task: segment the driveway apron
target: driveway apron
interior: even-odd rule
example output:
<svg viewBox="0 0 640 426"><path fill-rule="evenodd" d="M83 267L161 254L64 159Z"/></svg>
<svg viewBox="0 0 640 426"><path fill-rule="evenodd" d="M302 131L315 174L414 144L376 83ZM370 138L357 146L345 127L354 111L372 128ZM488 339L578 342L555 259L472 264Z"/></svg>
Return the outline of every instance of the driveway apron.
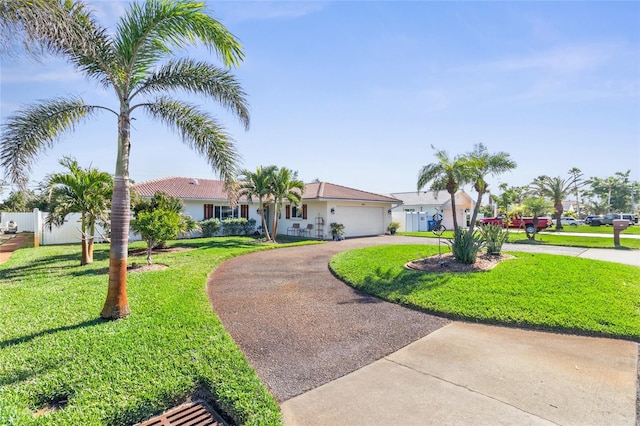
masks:
<svg viewBox="0 0 640 426"><path fill-rule="evenodd" d="M208 292L213 308L252 366L275 397L280 402L343 376L386 356L447 324L448 320L386 302L354 290L335 278L328 269L329 258L337 252L352 248L384 244L415 243L434 243L431 239L415 239L399 237L373 237L309 246L286 248L244 255L223 263L209 277Z"/></svg>

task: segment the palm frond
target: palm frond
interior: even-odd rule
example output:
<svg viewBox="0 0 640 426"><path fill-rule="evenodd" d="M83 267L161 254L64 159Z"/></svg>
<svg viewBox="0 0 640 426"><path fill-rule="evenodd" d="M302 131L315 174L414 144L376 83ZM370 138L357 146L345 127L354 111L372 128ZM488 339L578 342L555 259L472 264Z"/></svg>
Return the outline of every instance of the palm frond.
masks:
<svg viewBox="0 0 640 426"><path fill-rule="evenodd" d="M37 57L45 50L68 59L74 66L88 77L97 80L105 87L117 81L113 66L117 62L106 30L98 25L88 8L80 1L71 2L56 0L6 0L0 4L0 32L4 43L9 46L20 40L26 51Z"/></svg>
<svg viewBox="0 0 640 426"><path fill-rule="evenodd" d="M146 71L161 58L172 54L174 48L184 48L188 44L194 45L200 40L209 50L215 52L227 66L236 65L243 59L242 48L237 39L220 23L205 13L204 3L186 0L167 1L157 0L149 0L142 5L134 3L120 21L115 41L115 49L127 65L127 71L131 76L131 87L135 87L144 78Z"/></svg>
<svg viewBox="0 0 640 426"><path fill-rule="evenodd" d="M56 98L42 101L38 104L25 107L8 118L2 128L2 135L0 139L0 163L4 168L8 179L15 183L24 185L32 164L39 152L52 146L61 136L66 131L74 129L76 125L91 115L97 107L85 104L81 98Z"/></svg>
<svg viewBox="0 0 640 426"><path fill-rule="evenodd" d="M233 183L237 174L237 166L241 157L236 151L231 137L212 116L194 106L170 99L166 97L161 97L151 104L141 104L153 118L159 119L173 129L178 131L183 141L198 153L206 158L213 169L217 171L222 179L229 184Z"/></svg>
<svg viewBox="0 0 640 426"><path fill-rule="evenodd" d="M224 107L238 116L244 126L248 129L250 120L246 95L236 78L228 71L205 62L201 62L188 59L183 59L176 61L170 61L144 81L139 88L139 93L159 93L168 90L182 90L196 94L204 94L215 99Z"/></svg>

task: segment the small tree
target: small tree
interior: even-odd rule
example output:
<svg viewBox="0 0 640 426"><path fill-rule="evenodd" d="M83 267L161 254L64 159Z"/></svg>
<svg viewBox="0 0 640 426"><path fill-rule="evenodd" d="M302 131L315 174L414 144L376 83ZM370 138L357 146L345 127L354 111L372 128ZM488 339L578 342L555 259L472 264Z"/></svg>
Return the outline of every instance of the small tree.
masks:
<svg viewBox="0 0 640 426"><path fill-rule="evenodd" d="M58 162L66 168L69 172L49 174L46 178L44 184L49 195L50 211L45 222L49 227L62 225L69 213L80 213L80 226L82 250L81 259L81 265L93 263L93 250L95 229L98 221L108 222L108 212L113 189L113 178L108 173L92 168L83 169L76 160L70 157L65 157Z"/></svg>
<svg viewBox="0 0 640 426"><path fill-rule="evenodd" d="M164 246L167 240L176 238L182 233L186 233L198 229L198 225L191 217L182 214L182 202L178 199L170 196L162 192L156 192L151 200L147 200L143 199L138 201L133 209L134 213L134 218L131 222L131 229L140 235L147 244L147 264L151 265L151 253L153 248Z"/></svg>
<svg viewBox="0 0 640 426"><path fill-rule="evenodd" d="M533 226L533 230L532 234L526 231L527 238L530 240L534 240L537 232L538 224L538 220L540 216L544 215L553 208L553 203L544 198L540 197L532 196L524 200L523 205L525 209L528 213L532 215Z"/></svg>

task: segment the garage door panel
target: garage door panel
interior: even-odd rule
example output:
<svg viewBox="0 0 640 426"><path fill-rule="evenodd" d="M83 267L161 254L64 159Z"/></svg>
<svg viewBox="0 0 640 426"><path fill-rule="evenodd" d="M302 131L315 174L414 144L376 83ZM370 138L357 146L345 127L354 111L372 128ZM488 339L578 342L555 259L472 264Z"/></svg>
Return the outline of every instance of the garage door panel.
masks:
<svg viewBox="0 0 640 426"><path fill-rule="evenodd" d="M339 207L339 217L335 220L345 225L345 236L349 237L379 235L384 234L384 222L383 209L378 207Z"/></svg>

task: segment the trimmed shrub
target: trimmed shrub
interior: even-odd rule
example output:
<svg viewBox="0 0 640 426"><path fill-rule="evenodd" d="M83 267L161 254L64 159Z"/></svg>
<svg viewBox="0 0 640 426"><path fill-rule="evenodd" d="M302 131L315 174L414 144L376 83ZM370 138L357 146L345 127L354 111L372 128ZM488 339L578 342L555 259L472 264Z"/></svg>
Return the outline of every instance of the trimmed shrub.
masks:
<svg viewBox="0 0 640 426"><path fill-rule="evenodd" d="M215 235L219 231L221 227L220 220L216 218L212 218L199 222L203 237L211 237Z"/></svg>

